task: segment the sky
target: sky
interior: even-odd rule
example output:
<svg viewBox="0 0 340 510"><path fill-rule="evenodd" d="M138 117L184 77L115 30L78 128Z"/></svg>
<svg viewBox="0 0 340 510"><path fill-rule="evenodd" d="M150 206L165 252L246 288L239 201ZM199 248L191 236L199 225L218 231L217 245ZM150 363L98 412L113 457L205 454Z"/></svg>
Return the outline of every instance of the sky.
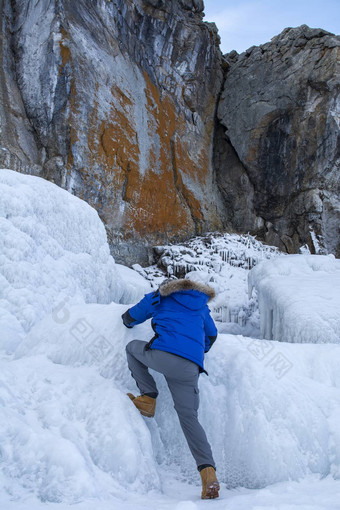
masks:
<svg viewBox="0 0 340 510"><path fill-rule="evenodd" d="M235 50L240 53L252 46L265 43L278 34L286 27L295 27L305 24L313 28L321 28L336 34L340 34L340 0L204 0L205 8L205 16L204 21L212 21L216 23L221 39L221 51L225 53Z"/></svg>

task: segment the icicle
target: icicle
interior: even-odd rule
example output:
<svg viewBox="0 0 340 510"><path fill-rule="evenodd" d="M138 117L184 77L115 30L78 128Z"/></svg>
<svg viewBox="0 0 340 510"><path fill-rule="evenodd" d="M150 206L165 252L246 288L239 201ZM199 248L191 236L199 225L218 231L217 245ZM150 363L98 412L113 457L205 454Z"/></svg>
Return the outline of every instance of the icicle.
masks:
<svg viewBox="0 0 340 510"><path fill-rule="evenodd" d="M246 322L246 314L244 310L242 308L238 314L238 319L237 321L240 326L245 326Z"/></svg>
<svg viewBox="0 0 340 510"><path fill-rule="evenodd" d="M228 306L223 306L221 316L222 322L226 322L227 323L231 322L231 319L230 310Z"/></svg>
<svg viewBox="0 0 340 510"><path fill-rule="evenodd" d="M230 322L237 323L238 321L238 310L234 308L230 311Z"/></svg>

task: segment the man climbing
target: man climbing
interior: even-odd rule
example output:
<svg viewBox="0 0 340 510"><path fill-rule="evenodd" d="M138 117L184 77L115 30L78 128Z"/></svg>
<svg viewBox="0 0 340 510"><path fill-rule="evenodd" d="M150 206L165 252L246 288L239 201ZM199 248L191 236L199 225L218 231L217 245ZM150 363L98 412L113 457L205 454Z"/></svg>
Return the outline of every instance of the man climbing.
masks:
<svg viewBox="0 0 340 510"><path fill-rule="evenodd" d="M215 292L211 287L185 279L164 281L157 291L146 294L142 300L123 314L122 318L125 326L130 328L152 318L151 324L155 334L149 342L134 340L128 343L126 350L129 369L140 391L140 395L136 397L130 393L128 395L143 416L154 417L158 392L155 381L147 369L150 368L164 375L172 396L182 429L201 476L202 484L202 499L218 498L219 485L215 471L215 465L210 445L203 429L198 420L199 395L198 384L199 373L204 372L204 353L208 352L217 336L217 330L207 305L208 301L215 296Z"/></svg>

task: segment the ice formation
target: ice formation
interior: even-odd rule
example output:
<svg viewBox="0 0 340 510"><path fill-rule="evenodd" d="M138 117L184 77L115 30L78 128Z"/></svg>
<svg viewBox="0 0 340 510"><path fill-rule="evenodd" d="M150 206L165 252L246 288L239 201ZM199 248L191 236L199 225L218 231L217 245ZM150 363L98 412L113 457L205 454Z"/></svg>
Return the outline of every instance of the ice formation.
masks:
<svg viewBox="0 0 340 510"><path fill-rule="evenodd" d="M169 245L155 247L155 251L159 256L158 266L165 269L167 276L174 276L182 279L188 272L196 270L209 270L212 272L219 273L225 264L236 267L241 267L249 270L260 261L271 257L280 253L276 247L268 246L258 241L254 236L249 235L211 233L203 237L196 237L184 244L175 246Z"/></svg>
<svg viewBox="0 0 340 510"><path fill-rule="evenodd" d="M259 336L259 328L258 307L256 297L248 298L248 290L247 277L249 270L261 261L282 255L276 247L264 245L251 235L247 235L211 233L203 237L196 237L182 245L172 245L158 246L154 249L158 260L157 264L143 268L136 264L132 267L156 287L165 277L188 278L210 285L215 289L217 297L209 304L215 320L219 321L219 330L222 332L255 336Z"/></svg>
<svg viewBox="0 0 340 510"><path fill-rule="evenodd" d="M286 342L305 343L340 343L340 261L332 255L291 255L284 257L280 257L258 265L249 272L249 283L250 295L253 288L257 290L260 314L260 325L262 337L266 339L273 339Z"/></svg>

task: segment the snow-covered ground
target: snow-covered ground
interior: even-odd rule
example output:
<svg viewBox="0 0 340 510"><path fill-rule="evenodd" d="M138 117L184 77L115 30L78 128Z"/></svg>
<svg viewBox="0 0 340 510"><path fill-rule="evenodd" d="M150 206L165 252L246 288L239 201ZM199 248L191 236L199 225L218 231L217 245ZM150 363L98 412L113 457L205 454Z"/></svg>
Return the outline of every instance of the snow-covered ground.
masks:
<svg viewBox="0 0 340 510"><path fill-rule="evenodd" d="M126 396L127 391L137 392L127 368L124 347L132 338L149 339L153 334L149 322L128 330L122 326L120 314L152 287L138 273L115 263L109 255L104 229L97 215L87 204L42 179L0 170L0 193L1 239L0 280L2 320L0 327L0 509L37 510L48 508L62 510L157 509L196 510L212 505L217 509L335 510L340 508L340 345L335 343L294 343L263 340L239 334L221 334L205 360L209 376L200 376L200 417L212 446L222 487L220 500L200 501L199 476L179 426L168 389L161 375L155 374L160 391L155 418L151 420L141 416ZM262 280L268 261L255 266L252 278L256 287ZM215 285L223 285L207 270L189 274ZM273 266L269 266L270 278L275 281ZM316 297L307 294L306 304ZM311 260L333 261L331 257ZM287 256L275 260L292 260ZM287 290L287 307L291 299Z"/></svg>

